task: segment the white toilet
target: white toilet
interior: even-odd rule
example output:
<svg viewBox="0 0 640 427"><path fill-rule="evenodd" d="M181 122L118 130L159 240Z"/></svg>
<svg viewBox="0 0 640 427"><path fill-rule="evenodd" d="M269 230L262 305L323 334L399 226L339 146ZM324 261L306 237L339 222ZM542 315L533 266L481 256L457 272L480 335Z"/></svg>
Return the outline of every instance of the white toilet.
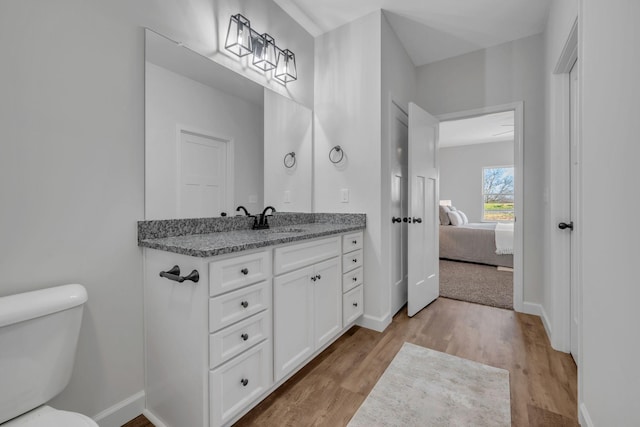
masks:
<svg viewBox="0 0 640 427"><path fill-rule="evenodd" d="M62 391L68 384L73 368L84 303L88 300L84 286L76 284L70 284L47 289L19 294L0 298L0 426L8 427L97 427L96 423L88 417L81 414L55 409L44 404Z"/></svg>

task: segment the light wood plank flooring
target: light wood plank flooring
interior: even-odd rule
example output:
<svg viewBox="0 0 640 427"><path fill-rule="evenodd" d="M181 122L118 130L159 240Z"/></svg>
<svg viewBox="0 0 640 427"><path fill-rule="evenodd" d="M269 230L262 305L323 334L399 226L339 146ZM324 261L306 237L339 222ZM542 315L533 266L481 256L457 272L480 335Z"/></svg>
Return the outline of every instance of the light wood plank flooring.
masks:
<svg viewBox="0 0 640 427"><path fill-rule="evenodd" d="M391 325L382 333L357 327L353 328L241 419L236 426L343 426L347 424L405 341L510 371L512 425L517 426L577 426L577 388L576 367L570 355L554 351L551 347L539 318L506 310L441 298L412 318L408 318L405 309L395 316ZM125 426L130 427L152 426L141 422L140 417Z"/></svg>

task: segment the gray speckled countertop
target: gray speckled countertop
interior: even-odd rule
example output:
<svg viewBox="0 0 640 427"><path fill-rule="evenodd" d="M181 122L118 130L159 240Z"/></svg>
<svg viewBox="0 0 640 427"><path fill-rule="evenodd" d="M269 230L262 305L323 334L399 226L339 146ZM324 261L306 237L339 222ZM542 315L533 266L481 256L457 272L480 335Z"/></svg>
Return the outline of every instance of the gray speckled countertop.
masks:
<svg viewBox="0 0 640 427"><path fill-rule="evenodd" d="M197 257L208 257L281 244L350 232L365 229L364 214L361 221L343 221L335 220L305 223L297 223L274 227L264 230L241 229L199 234L191 234L151 238L143 238L138 241L139 246Z"/></svg>

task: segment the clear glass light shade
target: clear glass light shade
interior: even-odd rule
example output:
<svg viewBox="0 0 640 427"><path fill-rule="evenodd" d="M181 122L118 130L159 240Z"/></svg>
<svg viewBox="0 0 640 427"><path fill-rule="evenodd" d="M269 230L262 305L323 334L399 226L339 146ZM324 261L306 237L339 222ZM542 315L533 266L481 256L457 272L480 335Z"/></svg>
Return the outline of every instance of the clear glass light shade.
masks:
<svg viewBox="0 0 640 427"><path fill-rule="evenodd" d="M278 50L278 57L274 77L285 84L291 81L297 80L297 71L296 66L295 57L294 53L287 49L283 50Z"/></svg>
<svg viewBox="0 0 640 427"><path fill-rule="evenodd" d="M242 57L252 53L253 47L251 32L250 21L240 14L231 16L225 46L226 49L238 56Z"/></svg>
<svg viewBox="0 0 640 427"><path fill-rule="evenodd" d="M257 35L253 40L253 52L254 56L253 61L253 65L264 71L270 70L276 67L277 59L275 41L269 34L266 33L261 35Z"/></svg>

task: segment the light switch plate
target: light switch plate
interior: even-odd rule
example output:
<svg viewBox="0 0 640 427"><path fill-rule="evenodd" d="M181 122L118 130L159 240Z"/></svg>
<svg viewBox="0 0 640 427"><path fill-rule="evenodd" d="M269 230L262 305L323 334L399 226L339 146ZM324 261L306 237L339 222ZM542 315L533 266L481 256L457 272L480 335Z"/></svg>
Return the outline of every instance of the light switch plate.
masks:
<svg viewBox="0 0 640 427"><path fill-rule="evenodd" d="M349 189L341 189L341 202L344 203L348 203L349 201Z"/></svg>

